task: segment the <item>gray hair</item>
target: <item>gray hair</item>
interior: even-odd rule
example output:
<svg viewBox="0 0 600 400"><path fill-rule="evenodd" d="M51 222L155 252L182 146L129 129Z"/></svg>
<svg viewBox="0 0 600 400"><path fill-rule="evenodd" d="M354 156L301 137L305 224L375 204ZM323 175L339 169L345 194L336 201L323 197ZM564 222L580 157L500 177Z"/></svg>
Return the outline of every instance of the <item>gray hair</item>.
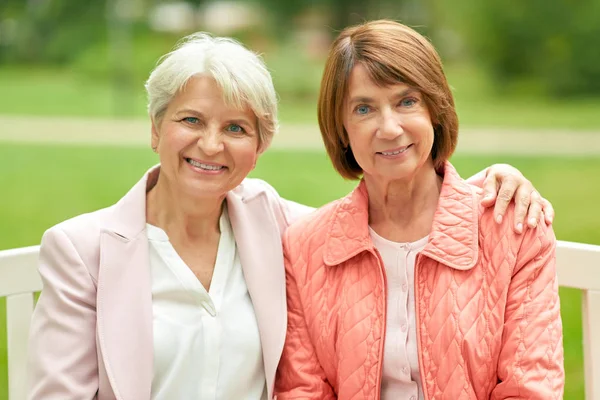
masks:
<svg viewBox="0 0 600 400"><path fill-rule="evenodd" d="M259 152L266 150L278 128L277 113L277 97L271 76L261 58L238 42L231 38L215 37L203 32L198 32L182 39L171 52L163 56L156 67L151 73L145 85L148 96L148 112L154 123L160 123L169 104L178 91L183 89L188 80L196 75L212 76L222 91L226 103L240 109L249 106L258 119Z"/></svg>

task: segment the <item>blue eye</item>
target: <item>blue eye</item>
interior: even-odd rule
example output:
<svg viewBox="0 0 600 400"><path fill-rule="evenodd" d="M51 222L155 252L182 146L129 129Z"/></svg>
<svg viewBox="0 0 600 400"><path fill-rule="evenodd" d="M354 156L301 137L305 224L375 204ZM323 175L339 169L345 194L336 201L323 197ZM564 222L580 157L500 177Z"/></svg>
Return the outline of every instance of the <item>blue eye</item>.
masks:
<svg viewBox="0 0 600 400"><path fill-rule="evenodd" d="M187 122L191 124L197 124L199 121L199 119L195 117L186 117L181 120Z"/></svg>
<svg viewBox="0 0 600 400"><path fill-rule="evenodd" d="M363 105L356 107L356 113L362 115L363 115L367 114L370 110L369 106Z"/></svg>
<svg viewBox="0 0 600 400"><path fill-rule="evenodd" d="M229 131L235 133L242 133L246 131L239 125L237 124L232 124L227 127L228 132Z"/></svg>
<svg viewBox="0 0 600 400"><path fill-rule="evenodd" d="M417 102L417 99L413 98L406 98L401 101L401 105L405 107L410 107L414 106Z"/></svg>

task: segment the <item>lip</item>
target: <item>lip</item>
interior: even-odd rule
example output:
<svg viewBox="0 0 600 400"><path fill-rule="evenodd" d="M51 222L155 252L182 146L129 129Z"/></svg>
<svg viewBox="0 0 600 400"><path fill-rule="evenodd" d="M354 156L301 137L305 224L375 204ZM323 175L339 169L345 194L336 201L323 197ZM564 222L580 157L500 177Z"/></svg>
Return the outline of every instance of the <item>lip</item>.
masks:
<svg viewBox="0 0 600 400"><path fill-rule="evenodd" d="M381 151L376 152L376 155L386 158L391 159L395 159L400 158L406 155L413 145L412 142L411 144L404 146L394 148L390 149L386 149ZM388 155L384 155L383 152L389 153L398 152L398 151L402 151L402 152L398 154Z"/></svg>
<svg viewBox="0 0 600 400"><path fill-rule="evenodd" d="M224 173L228 168L228 167L222 164L207 161L191 157L183 157L186 165L193 171L199 174L206 175L219 175ZM218 170L208 170L197 167L191 164L187 160L189 159L194 161L194 162L203 164L211 166L224 167Z"/></svg>
<svg viewBox="0 0 600 400"><path fill-rule="evenodd" d="M215 166L221 166L226 168L226 165L218 163L212 162L207 161L199 159L192 157L184 157L185 160L190 159L194 161L195 162L208 165Z"/></svg>

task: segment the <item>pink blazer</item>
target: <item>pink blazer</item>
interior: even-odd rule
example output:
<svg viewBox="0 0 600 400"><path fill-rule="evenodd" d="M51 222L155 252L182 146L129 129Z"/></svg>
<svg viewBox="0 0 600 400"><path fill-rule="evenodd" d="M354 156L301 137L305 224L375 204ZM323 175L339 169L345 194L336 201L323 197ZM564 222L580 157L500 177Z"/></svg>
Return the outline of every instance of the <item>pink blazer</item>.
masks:
<svg viewBox="0 0 600 400"><path fill-rule="evenodd" d="M146 190L155 184L160 168L154 167L116 204L108 208L73 218L49 229L42 238L39 269L43 282L43 290L34 312L31 328L28 366L30 386L29 400L81 400L86 399L109 400L150 400L153 369L152 306L148 243L146 233ZM280 236L293 219L312 210L308 207L281 199L272 187L260 180L248 179L227 195L228 210L249 292L253 302L261 338L269 400L273 397L274 378L284 343L287 322L284 266Z"/></svg>
<svg viewBox="0 0 600 400"><path fill-rule="evenodd" d="M562 399L564 381L562 332L555 264L555 238L552 229L544 224L518 235L512 229L514 206L510 207L502 225L493 222L493 209L484 209L479 205L480 191L462 180L451 165L447 162L439 200L428 242L416 260L414 280L419 366L425 400L518 399ZM327 205L291 226L284 236L288 298L288 331L275 389L279 400L305 399L378 400L380 392L387 304L385 267L371 240L368 227L368 195L364 183L346 197Z"/></svg>

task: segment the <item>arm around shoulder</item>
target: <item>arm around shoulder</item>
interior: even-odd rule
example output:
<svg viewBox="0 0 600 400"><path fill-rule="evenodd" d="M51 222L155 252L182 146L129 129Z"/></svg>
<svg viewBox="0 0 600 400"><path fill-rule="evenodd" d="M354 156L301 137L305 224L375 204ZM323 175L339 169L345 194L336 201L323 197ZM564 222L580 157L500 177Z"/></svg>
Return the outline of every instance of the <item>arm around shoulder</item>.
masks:
<svg viewBox="0 0 600 400"><path fill-rule="evenodd" d="M280 197L280 203L288 224L289 225L301 217L315 210L314 208L286 199Z"/></svg>
<svg viewBox="0 0 600 400"><path fill-rule="evenodd" d="M39 271L43 284L43 289L33 314L28 348L29 399L46 399L77 400L94 398L98 389L98 372L96 348L96 287L89 272L73 244L65 232L59 227L53 227L44 234L40 248Z"/></svg>
<svg viewBox="0 0 600 400"><path fill-rule="evenodd" d="M535 229L530 229L525 233L517 255L516 264L508 291L502 347L498 364L498 376L499 382L492 392L491 399L562 399L564 384L564 366L562 336L562 327L556 270L556 240L552 227L542 223Z"/></svg>
<svg viewBox="0 0 600 400"><path fill-rule="evenodd" d="M299 218L315 210L315 208L293 201L281 197L274 187L273 187L268 183L262 180L256 179L268 192L272 202L277 205L284 219L284 223L286 227L290 225Z"/></svg>

